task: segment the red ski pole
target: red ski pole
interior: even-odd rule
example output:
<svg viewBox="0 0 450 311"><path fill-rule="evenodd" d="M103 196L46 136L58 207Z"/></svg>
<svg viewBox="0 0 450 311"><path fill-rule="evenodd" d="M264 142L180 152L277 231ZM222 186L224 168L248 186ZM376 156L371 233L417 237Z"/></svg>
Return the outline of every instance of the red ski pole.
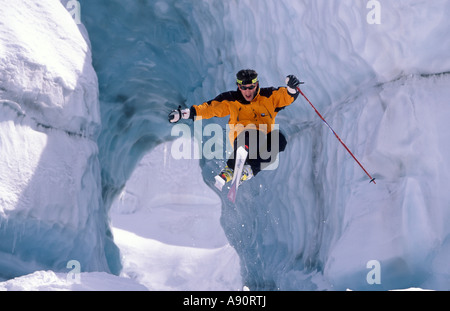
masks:
<svg viewBox="0 0 450 311"><path fill-rule="evenodd" d="M341 139L328 123L315 107L302 91L301 91L299 87L297 87L297 89L300 93L307 101L315 111L316 113L327 126L333 133L339 141L358 164L370 179L370 183L372 183L376 184L375 180L366 170L363 166L357 159L350 150L344 143Z"/></svg>

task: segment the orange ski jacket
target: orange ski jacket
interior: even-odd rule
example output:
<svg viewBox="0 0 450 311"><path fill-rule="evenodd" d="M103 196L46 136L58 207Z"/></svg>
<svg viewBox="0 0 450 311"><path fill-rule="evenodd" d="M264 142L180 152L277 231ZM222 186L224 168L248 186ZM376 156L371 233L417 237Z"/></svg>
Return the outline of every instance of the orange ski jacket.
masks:
<svg viewBox="0 0 450 311"><path fill-rule="evenodd" d="M251 102L246 101L239 90L226 92L219 95L214 99L199 105L192 106L191 111L191 118L197 119L200 118L208 119L214 117L223 117L230 116L229 123L230 129L229 138L232 145L234 141L242 131L250 129L256 129L268 133L272 130L275 123L275 118L278 112L294 102L299 93L291 94L288 92L286 87L282 87L276 88L270 87L268 88L258 88L256 96Z"/></svg>

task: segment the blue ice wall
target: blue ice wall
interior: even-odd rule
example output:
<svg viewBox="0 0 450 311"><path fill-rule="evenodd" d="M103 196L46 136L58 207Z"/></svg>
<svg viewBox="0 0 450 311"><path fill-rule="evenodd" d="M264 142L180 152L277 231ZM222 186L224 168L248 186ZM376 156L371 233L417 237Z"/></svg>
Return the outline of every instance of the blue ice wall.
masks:
<svg viewBox="0 0 450 311"><path fill-rule="evenodd" d="M443 190L437 200L429 188L440 180L436 170L424 175L432 165L411 159L421 159L419 149L394 149L405 142L414 143L417 136L395 136L409 129L428 137L421 127L416 128L410 120L417 116L417 98L440 106L447 96L442 86L447 76L438 74L450 71L445 15L450 9L446 1L435 1L432 6L413 6L406 2L382 2L382 24L370 24L367 19L369 11L364 1L204 1L145 1L105 0L101 1L82 1L82 18L92 41L94 65L98 75L103 128L98 141L102 168L103 197L107 207L122 188L141 157L158 143L172 138L166 117L169 111L179 105L188 107L210 99L222 92L234 88L234 73L241 68L254 68L259 72L262 86L282 86L286 74L295 74L307 82L303 90L369 170L375 171L380 184L377 189L367 183L366 177L302 98L277 116L277 122L288 138L288 148L280 156L280 167L275 171L264 172L241 189L236 206L223 199L222 225L230 242L240 255L244 282L252 289L375 289L366 282L367 262L378 259L389 274L376 289L386 289L427 284L422 268L432 275L428 284L445 288L449 273L439 265L447 256L448 232L443 225L449 216L444 207L448 198ZM224 162L202 159L204 181L209 184ZM410 215L423 215L422 231L428 232L422 240L414 231ZM420 113L422 128L441 118ZM415 257L410 247L420 241L421 250L430 256ZM446 147L436 147L433 159L445 158L448 152ZM414 189L420 189L418 197L408 201L407 196ZM432 52L421 46L424 38L429 46L437 46ZM430 216L428 210L436 207L441 217ZM416 171L408 170L412 162L417 163ZM423 88L425 80L431 87Z"/></svg>
<svg viewBox="0 0 450 311"><path fill-rule="evenodd" d="M216 73L224 70L231 71L229 64L224 65L224 56L218 48L224 40L224 36L217 26L217 22L209 12L209 4L199 1L82 1L83 12L83 20L89 32L94 52L93 62L99 78L103 130L99 138L100 154L103 171L104 198L108 202L122 187L141 157L149 150L159 143L170 138L171 127L166 120L169 111L179 106L190 106L204 98L212 97L216 91L215 86L223 87L223 80L217 81ZM207 29L216 35L213 39L206 42L201 29ZM197 15L202 16L199 21Z"/></svg>

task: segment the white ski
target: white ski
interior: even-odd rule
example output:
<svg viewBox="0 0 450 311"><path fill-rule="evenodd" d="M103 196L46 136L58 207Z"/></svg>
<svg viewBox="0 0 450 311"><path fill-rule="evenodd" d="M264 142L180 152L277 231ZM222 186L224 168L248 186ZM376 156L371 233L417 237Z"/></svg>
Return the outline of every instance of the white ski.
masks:
<svg viewBox="0 0 450 311"><path fill-rule="evenodd" d="M236 156L235 164L234 173L231 185L231 187L227 196L230 201L234 203L236 199L237 191L240 184L240 180L242 175L243 168L246 161L248 155L248 151L242 146L237 149Z"/></svg>

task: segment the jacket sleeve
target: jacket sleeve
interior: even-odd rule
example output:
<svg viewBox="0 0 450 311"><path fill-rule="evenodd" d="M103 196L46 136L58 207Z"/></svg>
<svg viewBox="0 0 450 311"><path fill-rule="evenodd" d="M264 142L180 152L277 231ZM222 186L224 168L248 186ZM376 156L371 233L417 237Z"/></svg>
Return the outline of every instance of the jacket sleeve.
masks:
<svg viewBox="0 0 450 311"><path fill-rule="evenodd" d="M297 91L294 95L288 92L286 87L280 87L274 92L276 97L275 103L275 107L278 111L289 105L293 103L297 98L299 94Z"/></svg>
<svg viewBox="0 0 450 311"><path fill-rule="evenodd" d="M199 117L207 119L214 117L224 117L230 115L230 102L232 99L232 94L229 92L221 94L214 99L204 103L200 105L194 105L193 108L195 112L194 116L198 118ZM193 111L191 109L191 115L193 115Z"/></svg>

